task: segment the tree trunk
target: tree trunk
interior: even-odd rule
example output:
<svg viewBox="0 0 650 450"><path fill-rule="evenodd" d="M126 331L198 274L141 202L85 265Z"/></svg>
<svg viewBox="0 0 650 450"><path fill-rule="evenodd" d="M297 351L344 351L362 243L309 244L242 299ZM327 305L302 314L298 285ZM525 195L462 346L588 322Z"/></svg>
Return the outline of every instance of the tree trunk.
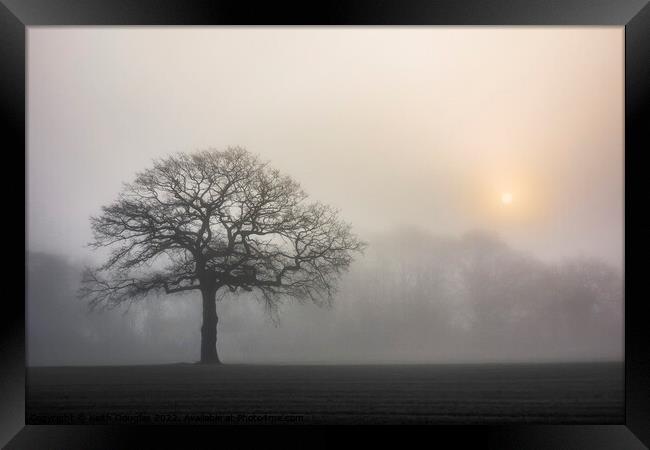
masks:
<svg viewBox="0 0 650 450"><path fill-rule="evenodd" d="M200 364L221 364L217 352L217 329L218 317L216 311L216 289L206 289L202 291L203 315L203 319L201 331L201 355Z"/></svg>

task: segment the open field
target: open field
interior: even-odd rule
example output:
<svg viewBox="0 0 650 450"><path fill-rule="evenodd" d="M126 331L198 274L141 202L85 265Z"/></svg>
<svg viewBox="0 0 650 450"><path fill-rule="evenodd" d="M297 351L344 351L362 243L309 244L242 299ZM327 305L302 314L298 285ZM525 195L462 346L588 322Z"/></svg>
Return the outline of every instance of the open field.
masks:
<svg viewBox="0 0 650 450"><path fill-rule="evenodd" d="M332 423L357 424L369 423L414 424L435 423L448 424L501 423L578 423L587 424L622 423L624 418L624 386L622 363L578 363L568 364L414 365L291 365L238 365L206 366L187 364L151 366L36 367L27 369L27 424L64 423L156 423L309 424Z"/></svg>

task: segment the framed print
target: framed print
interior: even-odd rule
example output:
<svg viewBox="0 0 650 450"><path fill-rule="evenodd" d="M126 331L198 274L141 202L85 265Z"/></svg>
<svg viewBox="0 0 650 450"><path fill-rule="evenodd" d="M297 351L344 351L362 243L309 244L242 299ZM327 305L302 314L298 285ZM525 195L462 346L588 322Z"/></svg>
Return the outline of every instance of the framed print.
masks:
<svg viewBox="0 0 650 450"><path fill-rule="evenodd" d="M106 448L210 445L226 436L243 440L306 432L326 440L334 425L354 426L383 440L385 424L395 432L494 448L647 448L648 355L640 274L644 236L639 204L641 157L647 145L650 7L644 2L325 2L307 8L265 3L254 7L231 2L94 2L2 0L3 109L7 154L24 153L25 284L6 297L3 332L3 406L0 437L7 448Z"/></svg>

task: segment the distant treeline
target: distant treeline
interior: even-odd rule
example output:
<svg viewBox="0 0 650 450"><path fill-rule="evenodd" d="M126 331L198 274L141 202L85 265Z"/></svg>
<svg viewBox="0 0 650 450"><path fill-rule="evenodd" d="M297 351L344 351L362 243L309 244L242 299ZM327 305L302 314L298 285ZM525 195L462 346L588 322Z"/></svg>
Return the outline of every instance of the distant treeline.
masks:
<svg viewBox="0 0 650 450"><path fill-rule="evenodd" d="M405 229L377 239L371 243L363 262L355 266L353 275L347 278L343 291L348 298L339 300L344 304L359 302L364 313L378 321L390 323L389 329L399 330L394 339L414 343L425 349L429 345L433 348L447 347L442 353L450 356L449 348L457 348L457 354L483 359L521 359L526 357L587 359L593 358L618 359L623 356L623 278L620 270L597 259L578 257L547 264L531 255L513 249L495 235L480 231L468 233L460 237L435 237L415 229Z"/></svg>
<svg viewBox="0 0 650 450"><path fill-rule="evenodd" d="M623 278L620 270L601 261L583 257L548 263L512 248L496 236L485 232L472 232L459 237L438 237L415 229L405 228L367 238L370 246L343 277L332 309L319 309L312 305L283 305L279 311L280 327L274 327L251 297L227 297L217 305L221 316L226 318L220 328L219 345L225 362L403 362L621 359L623 355ZM86 314L86 305L75 297L82 266L52 255L30 254L28 260L28 359L34 365L174 362L195 360L201 319L193 296L146 299L125 314L120 311Z"/></svg>

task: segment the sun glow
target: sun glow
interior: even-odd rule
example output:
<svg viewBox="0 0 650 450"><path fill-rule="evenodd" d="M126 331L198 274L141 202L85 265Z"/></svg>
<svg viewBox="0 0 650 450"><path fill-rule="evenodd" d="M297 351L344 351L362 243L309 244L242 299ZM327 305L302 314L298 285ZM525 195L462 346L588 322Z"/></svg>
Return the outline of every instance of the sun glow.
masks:
<svg viewBox="0 0 650 450"><path fill-rule="evenodd" d="M510 205L513 201L513 197L512 193L508 192L504 192L501 196L501 200L502 204L506 205Z"/></svg>

